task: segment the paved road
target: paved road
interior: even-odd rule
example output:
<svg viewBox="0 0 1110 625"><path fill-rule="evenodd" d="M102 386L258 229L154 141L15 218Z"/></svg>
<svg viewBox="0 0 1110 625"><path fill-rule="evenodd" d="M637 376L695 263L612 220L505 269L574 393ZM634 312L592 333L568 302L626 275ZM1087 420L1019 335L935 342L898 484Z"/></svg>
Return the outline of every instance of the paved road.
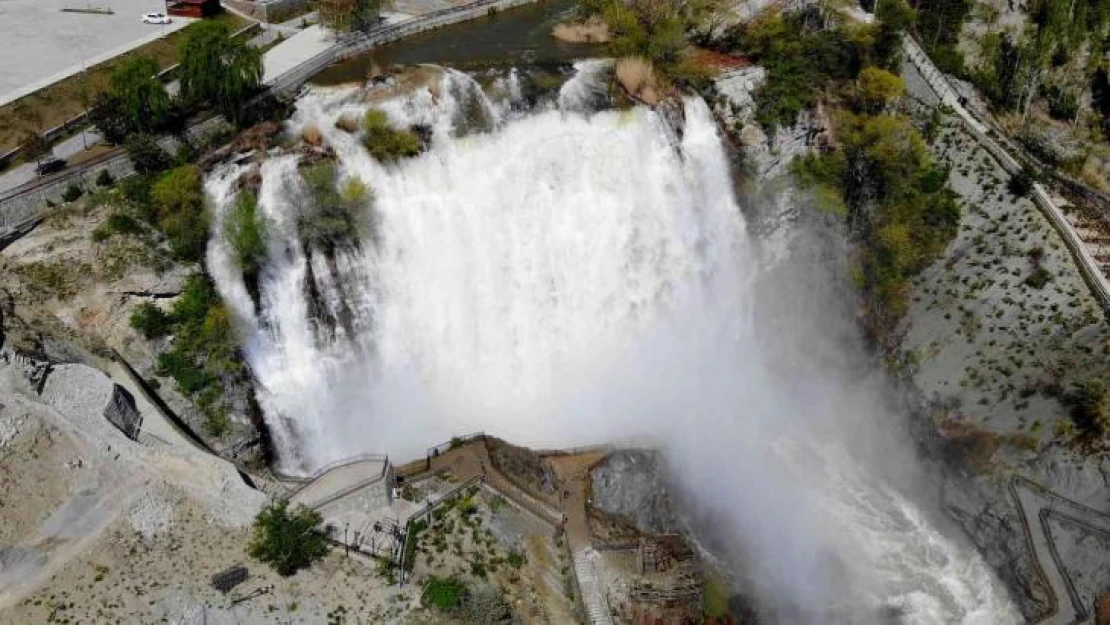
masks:
<svg viewBox="0 0 1110 625"><path fill-rule="evenodd" d="M84 152L87 147L95 146L101 139L100 134L94 129L88 129L66 140L60 142L53 147L52 153L56 158L67 160ZM0 174L0 193L27 183L35 179L35 163L26 163Z"/></svg>

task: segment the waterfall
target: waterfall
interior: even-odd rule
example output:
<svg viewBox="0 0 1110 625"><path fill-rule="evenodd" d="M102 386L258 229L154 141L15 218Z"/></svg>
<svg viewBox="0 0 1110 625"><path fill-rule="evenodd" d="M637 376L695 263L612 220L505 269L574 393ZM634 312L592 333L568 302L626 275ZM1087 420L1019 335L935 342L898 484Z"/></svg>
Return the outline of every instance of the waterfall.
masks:
<svg viewBox="0 0 1110 625"><path fill-rule="evenodd" d="M642 106L626 111L599 110L591 104L604 64L583 64L554 107L517 115L489 101L470 77L450 70L405 93L372 103L398 124L424 124L434 130L427 154L397 163L381 164L334 122L371 106L357 89L320 90L301 98L289 130L315 125L338 156L341 179L356 178L373 190L372 238L331 254L301 244L296 222L309 203L294 155L265 162L259 204L269 224L269 260L261 275L258 307L250 300L219 234L220 216L233 200L234 167L218 171L208 183L218 219L208 260L220 292L239 316L259 398L287 469L303 471L361 451L409 457L450 436L478 430L545 448L606 441L649 440L667 451L676 478L697 500L698 517L709 518L736 561L748 564L768 601L797 611L784 622L873 622L880 610L900 612L902 623L1017 623L1008 599L976 551L942 531L859 449L863 426L880 429L881 419L860 420L878 410L866 385L843 382L841 370L814 362L792 369L760 327L756 287L765 288L734 197L728 163L708 107L699 99L687 100L684 132L675 146L660 115ZM815 361L821 337L789 356Z"/></svg>

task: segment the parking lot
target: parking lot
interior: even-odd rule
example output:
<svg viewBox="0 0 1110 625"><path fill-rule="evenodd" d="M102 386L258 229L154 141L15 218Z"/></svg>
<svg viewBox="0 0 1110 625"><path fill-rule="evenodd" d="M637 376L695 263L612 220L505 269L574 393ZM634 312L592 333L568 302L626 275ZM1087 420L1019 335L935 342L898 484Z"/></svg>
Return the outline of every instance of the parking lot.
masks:
<svg viewBox="0 0 1110 625"><path fill-rule="evenodd" d="M173 18L173 23L166 25L143 24L141 20L143 13L165 12L164 0L0 0L0 65L0 105L6 103L81 70L82 65L91 66L185 26L189 20L185 18ZM113 15L67 12L61 9L97 10L110 9Z"/></svg>

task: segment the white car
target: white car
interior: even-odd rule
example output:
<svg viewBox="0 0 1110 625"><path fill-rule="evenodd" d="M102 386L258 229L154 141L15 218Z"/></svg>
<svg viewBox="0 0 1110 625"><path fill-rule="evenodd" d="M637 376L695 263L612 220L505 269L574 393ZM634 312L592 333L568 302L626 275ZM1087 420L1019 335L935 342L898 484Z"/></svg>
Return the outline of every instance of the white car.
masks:
<svg viewBox="0 0 1110 625"><path fill-rule="evenodd" d="M172 21L169 17L161 13L149 13L142 16L142 22L149 24L168 24Z"/></svg>

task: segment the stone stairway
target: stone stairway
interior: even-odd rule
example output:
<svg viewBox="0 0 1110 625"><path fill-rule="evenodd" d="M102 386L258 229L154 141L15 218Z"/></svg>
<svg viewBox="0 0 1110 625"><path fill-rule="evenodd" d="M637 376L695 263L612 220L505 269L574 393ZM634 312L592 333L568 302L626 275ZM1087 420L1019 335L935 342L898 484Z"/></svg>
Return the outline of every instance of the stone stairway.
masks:
<svg viewBox="0 0 1110 625"><path fill-rule="evenodd" d="M612 620L602 586L594 566L590 559L589 549L580 549L574 553L574 565L580 591L587 614L588 622L592 625L614 625Z"/></svg>

